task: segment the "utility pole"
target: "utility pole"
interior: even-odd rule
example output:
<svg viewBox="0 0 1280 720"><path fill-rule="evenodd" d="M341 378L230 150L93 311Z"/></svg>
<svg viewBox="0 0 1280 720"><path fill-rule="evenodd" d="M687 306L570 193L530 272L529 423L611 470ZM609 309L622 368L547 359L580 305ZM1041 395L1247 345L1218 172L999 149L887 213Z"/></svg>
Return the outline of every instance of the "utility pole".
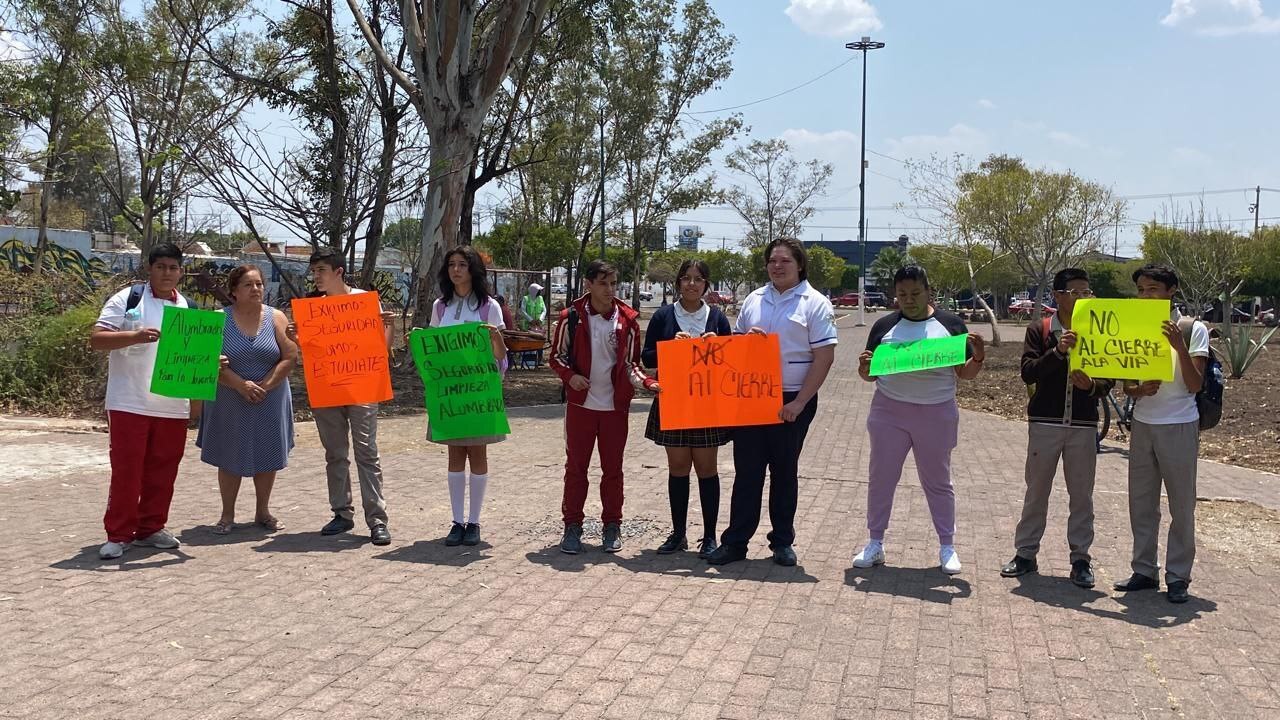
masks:
<svg viewBox="0 0 1280 720"><path fill-rule="evenodd" d="M1260 217L1261 213L1260 208L1260 186L1255 186L1255 202L1249 207L1249 211L1254 215L1254 237L1258 235L1260 228Z"/></svg>
<svg viewBox="0 0 1280 720"><path fill-rule="evenodd" d="M867 167L866 154L866 98L867 54L869 50L885 48L885 43L871 40L870 36L863 36L860 41L848 43L844 46L849 50L861 51L863 56L861 106L861 138L859 196L859 234L860 256L858 318L856 325L860 327L865 326L866 268L865 176Z"/></svg>

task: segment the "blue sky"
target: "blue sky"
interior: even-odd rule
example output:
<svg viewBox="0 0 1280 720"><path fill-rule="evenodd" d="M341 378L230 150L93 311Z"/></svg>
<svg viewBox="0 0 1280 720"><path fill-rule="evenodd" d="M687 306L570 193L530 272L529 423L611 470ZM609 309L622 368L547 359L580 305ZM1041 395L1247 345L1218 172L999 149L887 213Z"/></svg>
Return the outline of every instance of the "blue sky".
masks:
<svg viewBox="0 0 1280 720"><path fill-rule="evenodd" d="M695 112L747 103L795 87L850 59L844 43L869 34L888 46L869 55L867 148L901 160L959 152L979 158L994 152L1020 155L1032 165L1072 171L1127 196L1194 192L1262 186L1280 189L1280 95L1269 89L1280 66L1280 0L1126 0L1122 2L1047 3L1014 1L938 2L919 0L711 0L727 31L737 36L733 77L693 106ZM819 212L810 222L804 239L856 238L860 63L857 59L816 82L780 98L741 109L752 138L784 137L798 157L823 159L837 168L829 194L815 205L854 208ZM902 164L871 153L866 205L875 209L908 201ZM732 211L703 207L676 216L701 222L705 244L733 243L743 232ZM1206 211L1251 229L1253 192L1203 195ZM868 210L871 239L920 235L919 222L896 210ZM1197 197L1132 200L1128 212L1134 224L1160 214L1162 204L1196 202ZM1262 218L1280 218L1280 193L1262 193ZM1137 227L1121 227L1120 252L1135 250L1140 238Z"/></svg>

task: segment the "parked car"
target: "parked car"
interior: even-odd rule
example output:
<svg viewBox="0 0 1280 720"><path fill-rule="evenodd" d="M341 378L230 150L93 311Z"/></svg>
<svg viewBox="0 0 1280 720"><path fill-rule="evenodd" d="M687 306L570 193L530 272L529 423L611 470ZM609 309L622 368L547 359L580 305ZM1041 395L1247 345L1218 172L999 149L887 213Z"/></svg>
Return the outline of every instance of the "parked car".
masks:
<svg viewBox="0 0 1280 720"><path fill-rule="evenodd" d="M889 307L889 300L883 292L869 291L866 294L866 302L868 307Z"/></svg>
<svg viewBox="0 0 1280 720"><path fill-rule="evenodd" d="M639 292L639 296L642 301L652 301L654 297L652 291L642 290Z"/></svg>
<svg viewBox="0 0 1280 720"><path fill-rule="evenodd" d="M1029 300L1016 300L1011 303L1008 309L1009 315L1014 318L1029 318L1033 314L1034 302ZM1041 312L1042 316L1050 316L1056 313L1056 308L1045 304L1041 303Z"/></svg>
<svg viewBox="0 0 1280 720"><path fill-rule="evenodd" d="M734 298L732 294L727 293L714 290L708 290L703 298L709 305L730 305L734 303Z"/></svg>
<svg viewBox="0 0 1280 720"><path fill-rule="evenodd" d="M569 291L567 285L563 284L553 284L550 291L554 294L565 294Z"/></svg>
<svg viewBox="0 0 1280 720"><path fill-rule="evenodd" d="M832 305L839 307L857 307L859 304L859 294L856 292L849 292L832 299Z"/></svg>

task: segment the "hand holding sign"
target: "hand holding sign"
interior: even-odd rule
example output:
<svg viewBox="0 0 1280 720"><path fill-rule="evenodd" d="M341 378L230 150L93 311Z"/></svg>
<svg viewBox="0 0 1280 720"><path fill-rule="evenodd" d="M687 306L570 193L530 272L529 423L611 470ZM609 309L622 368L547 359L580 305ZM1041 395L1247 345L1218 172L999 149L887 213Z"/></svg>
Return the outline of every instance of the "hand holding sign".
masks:
<svg viewBox="0 0 1280 720"><path fill-rule="evenodd" d="M1077 340L1069 355L1071 370L1081 370L1090 376L1116 379L1172 381L1174 372L1172 348L1176 348L1182 339L1176 325L1169 321L1171 310L1169 300L1127 299L1082 299L1075 302L1071 323ZM1169 332L1168 326L1175 328L1176 340Z"/></svg>
<svg viewBox="0 0 1280 720"><path fill-rule="evenodd" d="M309 401L313 408L376 403L393 398L389 371L387 344L378 293L370 292L292 300L297 336L301 350Z"/></svg>
<svg viewBox="0 0 1280 720"><path fill-rule="evenodd" d="M966 362L967 346L973 339L971 335L962 334L941 338L929 338L897 343L882 343L876 347L871 358L869 372L870 376L879 376L962 365ZM975 340L975 355L982 350L981 338Z"/></svg>
<svg viewBox="0 0 1280 720"><path fill-rule="evenodd" d="M152 393L168 397L207 400L214 400L216 396L223 336L226 314L221 312L165 306L150 389Z"/></svg>
<svg viewBox="0 0 1280 720"><path fill-rule="evenodd" d="M663 389L659 406L660 425L663 430L778 424L782 402L781 353L777 336L754 333L746 335L663 341L657 344L659 375Z"/></svg>
<svg viewBox="0 0 1280 720"><path fill-rule="evenodd" d="M505 411L501 374L493 356L490 331L477 323L465 323L457 325L413 330L410 336L410 347L424 384L424 397L430 420L431 439L437 441L507 434L510 430Z"/></svg>

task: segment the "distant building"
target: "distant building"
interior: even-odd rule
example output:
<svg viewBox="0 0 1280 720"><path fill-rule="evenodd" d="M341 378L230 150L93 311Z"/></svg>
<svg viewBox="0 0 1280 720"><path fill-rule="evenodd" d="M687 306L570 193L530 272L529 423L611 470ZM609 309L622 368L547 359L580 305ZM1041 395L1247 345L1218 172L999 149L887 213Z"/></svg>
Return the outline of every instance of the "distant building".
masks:
<svg viewBox="0 0 1280 720"><path fill-rule="evenodd" d="M821 240L817 241L807 241L803 243L806 248L815 247L822 247L831 251L838 257L843 258L848 266L860 266L862 260L860 246L858 240L842 240L830 241ZM876 240L867 240L865 260L867 269L873 264L881 251L891 247L905 253L909 245L909 239L907 235L900 235L897 240L890 241ZM876 289L871 279L868 275L868 287Z"/></svg>

